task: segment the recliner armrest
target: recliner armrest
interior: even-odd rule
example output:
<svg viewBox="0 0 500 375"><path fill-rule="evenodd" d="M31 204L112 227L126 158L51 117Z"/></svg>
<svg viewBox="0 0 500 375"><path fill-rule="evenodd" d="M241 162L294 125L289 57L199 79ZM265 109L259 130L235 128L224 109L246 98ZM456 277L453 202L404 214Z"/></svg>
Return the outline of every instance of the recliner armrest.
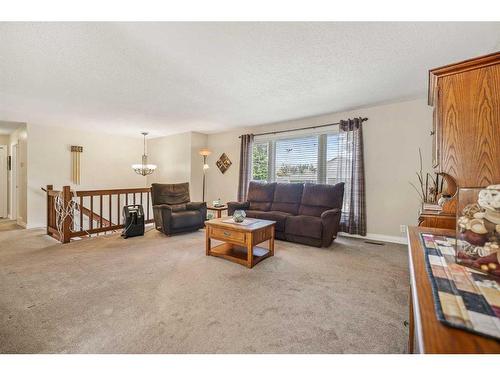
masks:
<svg viewBox="0 0 500 375"><path fill-rule="evenodd" d="M177 212L186 211L187 207L187 204L177 204L173 205L167 204L161 204L163 205L159 205L153 206L153 208L157 207L161 209L167 209L173 212Z"/></svg>
<svg viewBox="0 0 500 375"><path fill-rule="evenodd" d="M333 240L337 235L340 225L341 214L342 210L338 208L334 208L323 212L321 215L322 229L322 247L329 247Z"/></svg>
<svg viewBox="0 0 500 375"><path fill-rule="evenodd" d="M158 205L153 205L153 209L165 209L171 211L172 211L172 207L170 205L164 204L160 204Z"/></svg>
<svg viewBox="0 0 500 375"><path fill-rule="evenodd" d="M186 209L189 210L199 210L205 208L206 208L207 205L206 202L188 202L186 205Z"/></svg>
<svg viewBox="0 0 500 375"><path fill-rule="evenodd" d="M245 202L229 202L227 203L228 209L228 215L231 216L233 215L235 210L248 210L250 205L251 204L247 201Z"/></svg>
<svg viewBox="0 0 500 375"><path fill-rule="evenodd" d="M333 209L327 210L322 213L321 216L322 222L325 218L326 221L331 216L336 216L340 214L341 214L341 209L337 208L335 208Z"/></svg>

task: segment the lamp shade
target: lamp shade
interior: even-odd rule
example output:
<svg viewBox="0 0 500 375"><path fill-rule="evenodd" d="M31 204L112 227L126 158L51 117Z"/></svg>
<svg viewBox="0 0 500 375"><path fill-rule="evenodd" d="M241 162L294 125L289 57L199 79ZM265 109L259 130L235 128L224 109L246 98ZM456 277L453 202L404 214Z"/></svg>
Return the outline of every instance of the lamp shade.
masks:
<svg viewBox="0 0 500 375"><path fill-rule="evenodd" d="M203 148L199 150L199 154L202 156L209 156L212 152L207 148Z"/></svg>

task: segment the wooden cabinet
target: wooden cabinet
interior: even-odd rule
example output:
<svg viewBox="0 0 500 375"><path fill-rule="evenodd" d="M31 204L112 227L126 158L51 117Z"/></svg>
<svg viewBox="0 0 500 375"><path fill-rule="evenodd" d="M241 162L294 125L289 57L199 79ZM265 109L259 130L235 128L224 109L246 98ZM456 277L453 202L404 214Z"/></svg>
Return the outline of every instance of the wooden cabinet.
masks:
<svg viewBox="0 0 500 375"><path fill-rule="evenodd" d="M433 166L437 172L446 173L454 179L458 187L481 187L500 182L500 51L493 54L430 70L429 75L429 105L434 106L433 126L431 133L433 140ZM443 207L443 213L455 217L456 196ZM437 227L447 228L451 226L449 219L441 220L427 218L426 223L435 223Z"/></svg>

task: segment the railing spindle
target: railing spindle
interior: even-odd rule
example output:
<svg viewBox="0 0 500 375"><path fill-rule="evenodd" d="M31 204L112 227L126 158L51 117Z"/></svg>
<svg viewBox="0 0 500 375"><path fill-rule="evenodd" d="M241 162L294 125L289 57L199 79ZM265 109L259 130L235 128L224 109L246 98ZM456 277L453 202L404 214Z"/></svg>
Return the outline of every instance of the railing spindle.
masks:
<svg viewBox="0 0 500 375"><path fill-rule="evenodd" d="M120 225L120 194L117 194L117 225Z"/></svg>
<svg viewBox="0 0 500 375"><path fill-rule="evenodd" d="M104 227L103 226L103 195L100 195L100 221L99 219L100 224L100 228Z"/></svg>
<svg viewBox="0 0 500 375"><path fill-rule="evenodd" d="M90 224L89 229L93 230L93 213L94 215L93 208L93 196L90 196Z"/></svg>
<svg viewBox="0 0 500 375"><path fill-rule="evenodd" d="M108 225L109 227L113 225L112 220L112 196L113 195L109 194L109 223Z"/></svg>

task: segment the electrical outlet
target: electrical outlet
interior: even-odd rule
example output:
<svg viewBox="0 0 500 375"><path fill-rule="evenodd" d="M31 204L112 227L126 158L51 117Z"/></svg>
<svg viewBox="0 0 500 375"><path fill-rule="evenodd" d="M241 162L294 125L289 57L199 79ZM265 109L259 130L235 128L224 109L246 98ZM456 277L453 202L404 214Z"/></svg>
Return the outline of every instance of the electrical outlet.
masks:
<svg viewBox="0 0 500 375"><path fill-rule="evenodd" d="M400 225L400 230L401 234L406 234L407 232L407 226L405 225Z"/></svg>

